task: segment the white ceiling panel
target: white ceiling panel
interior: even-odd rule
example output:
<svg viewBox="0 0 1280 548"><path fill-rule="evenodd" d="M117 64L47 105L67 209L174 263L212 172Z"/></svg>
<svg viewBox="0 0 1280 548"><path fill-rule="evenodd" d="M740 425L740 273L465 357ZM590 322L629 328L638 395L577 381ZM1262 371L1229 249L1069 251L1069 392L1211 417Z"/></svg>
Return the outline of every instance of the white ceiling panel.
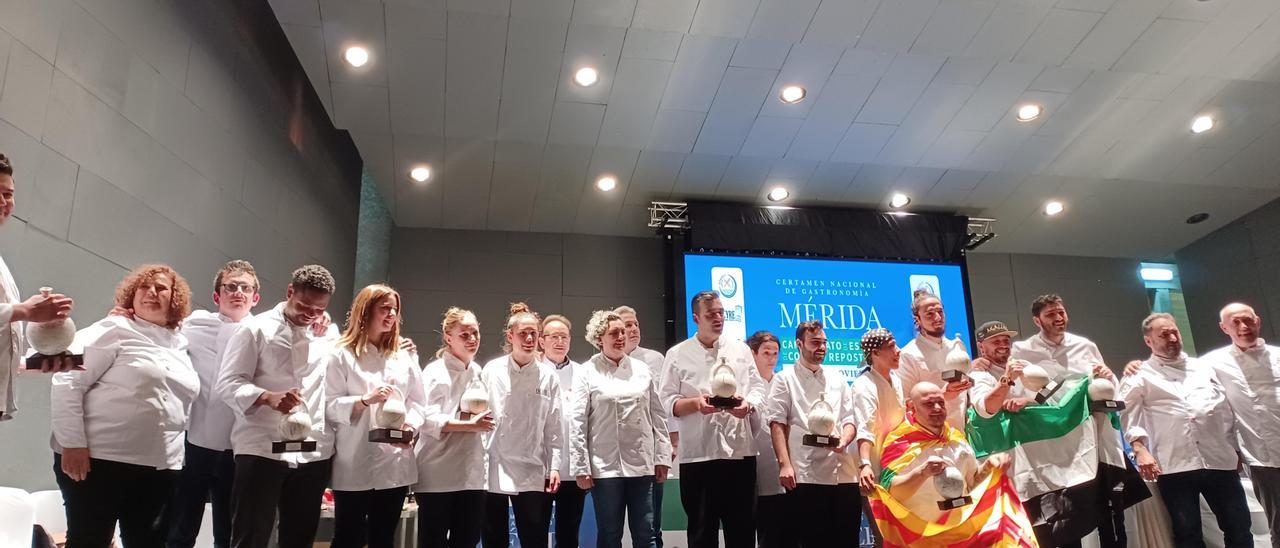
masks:
<svg viewBox="0 0 1280 548"><path fill-rule="evenodd" d="M1220 216L1239 215L1280 192L1280 1L1273 0L660 0L270 0L334 125L349 131L400 226L443 227L643 235L648 201L715 197L757 204L774 184L793 191L789 203L882 207L892 189L908 192L915 206L999 217L1001 236L986 249L1001 251L1075 250L1083 237L1091 254L1162 256L1213 228L1209 223L1145 238L1131 216L1181 221L1192 207ZM370 65L356 71L340 61L341 49L351 42L371 48ZM1068 201L1068 214L1050 224L1037 210L1051 196ZM571 83L571 72L587 64L600 70L600 82L584 88ZM785 106L777 97L783 84L804 85L807 98ZM1024 102L1041 104L1045 111L1031 122L1016 122L1013 110ZM1200 113L1213 116L1218 126L1203 135L1191 135L1187 124ZM432 165L434 177L423 185L405 176L418 162ZM605 194L592 182L604 171L618 175L619 188Z"/></svg>

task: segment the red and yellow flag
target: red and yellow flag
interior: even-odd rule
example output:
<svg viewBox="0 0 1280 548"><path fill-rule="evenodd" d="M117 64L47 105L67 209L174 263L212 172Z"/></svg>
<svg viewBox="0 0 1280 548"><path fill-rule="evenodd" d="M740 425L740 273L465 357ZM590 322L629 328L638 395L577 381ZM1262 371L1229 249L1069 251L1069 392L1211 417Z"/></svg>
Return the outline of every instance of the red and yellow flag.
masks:
<svg viewBox="0 0 1280 548"><path fill-rule="evenodd" d="M944 548L990 547L1009 548L1038 547L1031 524L1010 480L1001 469L995 469L969 493L974 502L964 507L944 512L932 521L917 516L890 495L888 489L894 476L913 460L920 457L933 446L957 442L964 443L964 434L947 426L941 436L933 434L915 424L911 416L886 437L881 453L882 479L870 501L873 515L888 547L933 547Z"/></svg>

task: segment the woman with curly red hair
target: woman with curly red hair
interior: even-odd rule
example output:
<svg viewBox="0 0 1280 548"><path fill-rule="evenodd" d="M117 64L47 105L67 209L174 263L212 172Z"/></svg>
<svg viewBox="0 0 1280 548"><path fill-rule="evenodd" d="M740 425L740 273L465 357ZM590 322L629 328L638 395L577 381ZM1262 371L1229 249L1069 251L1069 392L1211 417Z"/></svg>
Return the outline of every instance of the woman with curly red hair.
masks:
<svg viewBox="0 0 1280 548"><path fill-rule="evenodd" d="M167 265L144 265L127 274L116 290L115 306L132 311L132 317L110 316L78 332L74 346L84 348L84 369L55 375L52 384L52 421L55 477L65 501L68 548L110 546L117 521L125 546L162 546L167 529L164 517L184 456L183 433L187 426L189 408L199 390L199 379L188 357L186 339L177 329L190 310L191 291L185 279Z"/></svg>

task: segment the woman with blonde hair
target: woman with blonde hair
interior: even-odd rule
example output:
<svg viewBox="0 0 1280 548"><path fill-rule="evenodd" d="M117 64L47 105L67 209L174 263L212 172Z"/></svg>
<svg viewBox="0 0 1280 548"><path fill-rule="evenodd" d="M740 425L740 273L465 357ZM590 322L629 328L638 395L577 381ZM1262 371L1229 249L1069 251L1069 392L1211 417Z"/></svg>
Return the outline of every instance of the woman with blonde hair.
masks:
<svg viewBox="0 0 1280 548"><path fill-rule="evenodd" d="M434 360L422 370L422 380L425 396L424 420L416 447L418 479L412 490L420 508L419 548L474 547L480 540L488 477L487 457L485 439L495 426L492 410L462 414L461 403L469 387L476 387L484 394L484 373L474 359L480 343L479 324L473 312L452 306L445 313L441 328L443 343Z"/></svg>
<svg viewBox="0 0 1280 548"><path fill-rule="evenodd" d="M126 275L115 291L115 307L131 311L131 316L109 316L78 332L73 346L84 349L83 370L55 374L52 384L51 401L55 478L65 500L68 548L110 546L117 524L126 547L162 547L167 530L166 509L174 493L179 470L184 464L184 438L190 407L199 391L199 378L188 356L186 339L178 329L190 310L191 291L185 279L167 265L142 265Z"/></svg>
<svg viewBox="0 0 1280 548"><path fill-rule="evenodd" d="M422 426L426 401L416 354L400 349L400 295L388 285L374 284L361 289L352 303L344 332L328 365L325 381L326 418L337 428L332 480L335 508L334 548L391 548L408 488L417 481L417 463L412 449L414 432ZM403 405L403 430L409 433L406 443L388 444L369 442L369 431L380 426L374 419L388 401L398 399Z"/></svg>
<svg viewBox="0 0 1280 548"><path fill-rule="evenodd" d="M667 415L659 398L656 374L643 362L629 357L625 352L627 335L623 319L617 313L601 310L593 314L586 328L586 340L600 351L578 369L570 413L570 465L579 488L592 491L598 531L598 548L621 548L624 518L629 525L633 548L654 547L653 531L654 512L652 492L655 482L665 481L671 462L672 453L666 425Z"/></svg>
<svg viewBox="0 0 1280 548"><path fill-rule="evenodd" d="M504 350L509 353L488 362L484 368L491 405L497 421L489 446L489 480L483 541L485 548L505 548L509 545L508 506L512 508L518 537L522 547L537 548L548 546L552 496L560 488L559 463L562 449L560 383L554 368L542 362L537 355L540 320L525 303L512 303L506 327Z"/></svg>

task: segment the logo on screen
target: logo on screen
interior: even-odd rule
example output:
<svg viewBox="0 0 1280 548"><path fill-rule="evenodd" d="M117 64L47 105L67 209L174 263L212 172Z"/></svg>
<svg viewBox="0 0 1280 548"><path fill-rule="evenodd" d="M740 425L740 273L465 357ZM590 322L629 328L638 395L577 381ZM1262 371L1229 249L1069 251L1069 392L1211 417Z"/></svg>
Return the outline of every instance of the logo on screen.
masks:
<svg viewBox="0 0 1280 548"><path fill-rule="evenodd" d="M941 298L940 289L940 285L938 277L934 275L909 275L909 284L913 296L915 291L922 290L929 292L931 294Z"/></svg>
<svg viewBox="0 0 1280 548"><path fill-rule="evenodd" d="M735 278L727 274L720 276L718 283L718 290L721 295L726 298L732 298L737 294L738 288L737 282Z"/></svg>

